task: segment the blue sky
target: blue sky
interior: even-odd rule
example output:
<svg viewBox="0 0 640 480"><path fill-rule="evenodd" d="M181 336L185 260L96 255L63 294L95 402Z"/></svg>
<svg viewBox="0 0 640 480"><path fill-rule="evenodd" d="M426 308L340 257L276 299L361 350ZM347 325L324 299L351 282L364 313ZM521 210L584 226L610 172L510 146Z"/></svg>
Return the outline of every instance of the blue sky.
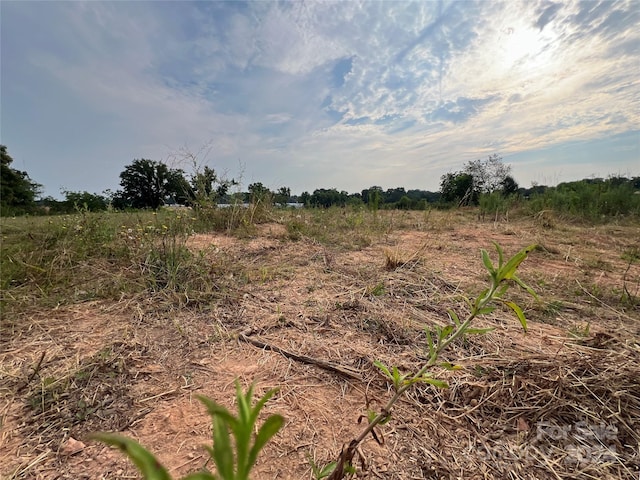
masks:
<svg viewBox="0 0 640 480"><path fill-rule="evenodd" d="M520 185L545 184L611 174L640 175L640 4L635 0L616 2L487 1L196 2L34 2L0 1L1 37L1 141L15 160L14 168L27 170L33 179L45 186L45 195L59 196L61 188L94 192L118 188L120 172L135 158L148 158L189 170L193 164L180 154L186 150L198 155L195 162L242 180L244 187L257 180L274 189L288 185L294 194L325 187L356 192L373 185L438 190L441 175L461 169L465 162L499 153Z"/></svg>

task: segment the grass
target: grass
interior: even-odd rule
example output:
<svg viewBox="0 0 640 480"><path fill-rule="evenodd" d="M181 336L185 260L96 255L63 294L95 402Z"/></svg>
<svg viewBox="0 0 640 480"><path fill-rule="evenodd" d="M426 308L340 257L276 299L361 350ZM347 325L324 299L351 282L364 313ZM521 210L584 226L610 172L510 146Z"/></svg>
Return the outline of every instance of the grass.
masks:
<svg viewBox="0 0 640 480"><path fill-rule="evenodd" d="M143 293L173 293L193 301L204 301L217 290L215 270L200 254L191 252L186 245L187 239L196 232L229 228L228 218L231 212L220 211L220 222L208 224L212 216L206 212L203 217L190 211L178 212L163 210L157 212L140 212L80 213L66 216L2 218L2 251L0 257L0 267L2 271L2 311L17 313L26 308L48 308L90 300L116 300Z"/></svg>
<svg viewBox="0 0 640 480"><path fill-rule="evenodd" d="M427 356L424 328L446 327L448 308L460 308L463 296L483 289L479 251L497 241L511 254L531 240L545 246L523 264L521 274L542 297L539 303L513 292L529 321L528 336L517 335L508 308L497 308L481 325L497 329L485 336L454 342L442 361L461 364L463 371L439 371L451 389L435 391L421 385L408 395L391 427L380 426L385 446L362 445L368 466L381 477L400 479L437 474L444 478L464 469L481 472L493 454L488 478L513 474L514 478L572 478L576 469L563 461L570 450L549 450L554 444L543 437L541 456L525 468L513 470L514 445L532 449L537 423L616 422L620 457L632 466L639 414L637 383L640 270L636 248L640 225L629 221L606 224L564 223L560 215L549 228L530 215L491 215L479 222L477 210L409 212L359 209L271 210L259 206L252 210L129 212L1 219L2 334L0 347L1 418L10 455L1 474L14 479L60 471L70 479L80 475L73 457L56 456L69 436L87 443L78 460L98 452L85 436L92 431L129 429L144 445L167 447L160 459L177 477L202 465L198 452L185 447L209 442L210 434L203 410L190 400L192 393L211 395L229 409L235 377L246 387L257 377L259 395L278 385L282 389L264 408L285 416L285 426L261 457L255 478L311 478L312 468L305 459L312 450L317 473L341 452L340 440L354 437L357 417L370 409L380 411L389 386L370 363L373 358L404 371L417 371ZM360 371L364 382L348 380L234 341L239 332L253 331L262 341L310 357L330 360ZM628 472L616 461L583 471L597 478L618 477ZM107 454L103 463L124 478L133 474L128 465ZM165 437L149 428L168 417ZM470 440L477 449L463 457L455 453L468 448ZM93 464L90 476L101 477L101 467ZM463 431L464 442L448 432Z"/></svg>

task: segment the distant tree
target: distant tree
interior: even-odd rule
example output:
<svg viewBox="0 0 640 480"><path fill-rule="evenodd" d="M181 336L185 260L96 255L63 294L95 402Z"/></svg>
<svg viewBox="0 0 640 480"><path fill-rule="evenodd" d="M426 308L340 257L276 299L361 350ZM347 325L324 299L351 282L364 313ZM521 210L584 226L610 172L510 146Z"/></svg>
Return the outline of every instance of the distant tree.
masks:
<svg viewBox="0 0 640 480"><path fill-rule="evenodd" d="M187 205L192 204L195 196L192 187L185 177L184 172L179 169L168 169L167 177L165 186L166 192L165 203L175 203L183 205Z"/></svg>
<svg viewBox="0 0 640 480"><path fill-rule="evenodd" d="M517 183L512 176L508 175L503 179L501 185L501 189L503 196L509 196L518 193L519 187Z"/></svg>
<svg viewBox="0 0 640 480"><path fill-rule="evenodd" d="M249 184L248 188L250 196L250 201L253 203L263 202L270 203L272 196L272 192L260 182Z"/></svg>
<svg viewBox="0 0 640 480"><path fill-rule="evenodd" d="M361 194L363 202L368 205L369 209L373 210L377 210L384 202L384 193L382 188L378 186L373 186L368 189L363 190Z"/></svg>
<svg viewBox="0 0 640 480"><path fill-rule="evenodd" d="M404 210L408 210L412 208L413 206L413 202L407 195L403 195L396 203L396 208L399 209Z"/></svg>
<svg viewBox="0 0 640 480"><path fill-rule="evenodd" d="M346 201L346 205L354 207L361 207L364 203L362 199L362 197L360 193L355 193L353 194L349 194L348 197Z"/></svg>
<svg viewBox="0 0 640 480"><path fill-rule="evenodd" d="M26 172L14 169L10 166L14 159L8 153L6 145L0 145L0 207L3 213L23 213L27 212L35 207L35 198L41 191L42 185L32 181Z"/></svg>
<svg viewBox="0 0 640 480"><path fill-rule="evenodd" d="M474 205L478 203L479 195L478 191L474 187L474 178L471 174L463 172L457 172L455 173L447 173L441 177L441 199L445 202L456 203L459 205Z"/></svg>
<svg viewBox="0 0 640 480"><path fill-rule="evenodd" d="M311 195L309 192L305 191L299 196L299 202L303 203L305 206L309 206L311 202Z"/></svg>
<svg viewBox="0 0 640 480"><path fill-rule="evenodd" d="M428 202L432 203L433 202L437 202L440 198L441 195L440 192L433 192L421 190L414 189L414 190L407 190L407 196L414 201L418 201L422 200L426 201L422 204L424 205Z"/></svg>
<svg viewBox="0 0 640 480"><path fill-rule="evenodd" d="M280 187L276 193L275 192L274 199L275 203L276 203L284 205L289 202L290 196L291 198L291 193L290 188L286 187Z"/></svg>
<svg viewBox="0 0 640 480"><path fill-rule="evenodd" d="M78 209L83 208L89 211L102 211L107 210L108 204L108 199L104 196L83 191L84 192L76 192L63 190L63 192L65 199L63 203L65 211L70 212Z"/></svg>
<svg viewBox="0 0 640 480"><path fill-rule="evenodd" d="M483 193L490 193L502 189L503 183L510 174L511 167L502 163L502 158L497 154L489 156L486 160L477 160L468 162L465 166L464 173L471 175L473 178L473 188L478 194Z"/></svg>
<svg viewBox="0 0 640 480"><path fill-rule="evenodd" d="M398 187L400 188L389 189L384 193L383 198L384 203L395 203L401 200L402 197L406 195L406 190L402 187Z"/></svg>
<svg viewBox="0 0 640 480"><path fill-rule="evenodd" d="M349 197L348 193L344 191L338 191L334 188L330 189L316 189L311 196L310 201L311 205L319 207L328 208L332 206L345 206Z"/></svg>
<svg viewBox="0 0 640 480"><path fill-rule="evenodd" d="M220 178L213 168L208 166L204 166L201 171L198 171L191 176L190 188L192 193L192 198L190 203L194 203L198 205L214 204L220 199L225 197L233 185L238 185L234 179L229 180Z"/></svg>
<svg viewBox="0 0 640 480"><path fill-rule="evenodd" d="M148 208L157 209L169 199L179 202L185 201L192 197L192 191L189 184L184 177L183 171L170 169L166 164L146 159L139 159L128 165L120 175L122 190L114 194L113 203L116 208L128 207L137 208Z"/></svg>

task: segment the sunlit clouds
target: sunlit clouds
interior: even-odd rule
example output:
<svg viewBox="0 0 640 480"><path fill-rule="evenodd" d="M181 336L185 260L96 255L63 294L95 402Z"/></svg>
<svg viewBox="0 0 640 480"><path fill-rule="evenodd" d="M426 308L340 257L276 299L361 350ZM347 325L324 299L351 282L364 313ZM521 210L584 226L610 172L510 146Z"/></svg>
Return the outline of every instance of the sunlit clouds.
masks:
<svg viewBox="0 0 640 480"><path fill-rule="evenodd" d="M440 175L460 168L467 161L498 153L513 166L514 176L524 186L547 179L548 183L616 173L640 175L640 9L637 2L488 2L135 2L39 3L2 1L2 140L18 163L55 196L61 188L95 191L117 187L119 172L136 157L166 160L182 146L196 150L209 141L214 147L208 161L214 168L275 188L286 185L294 192L324 188L357 191L372 185L438 190Z"/></svg>

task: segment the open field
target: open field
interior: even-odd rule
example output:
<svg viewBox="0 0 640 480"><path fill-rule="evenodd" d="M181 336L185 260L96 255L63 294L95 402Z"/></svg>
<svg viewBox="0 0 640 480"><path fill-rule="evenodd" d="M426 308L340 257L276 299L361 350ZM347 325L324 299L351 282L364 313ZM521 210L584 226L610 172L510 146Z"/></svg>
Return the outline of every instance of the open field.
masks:
<svg viewBox="0 0 640 480"><path fill-rule="evenodd" d="M499 309L476 322L494 331L456 342L443 358L464 368L457 371L433 370L451 386L444 390L420 384L397 406L392 421L380 428L380 445L372 437L362 445L364 479L478 479L639 478L640 459L640 221L596 225L568 223L548 212L534 217L479 221L476 211L379 212L337 209L319 210L226 212L202 217L190 212L78 214L64 217L2 218L2 324L0 343L0 477L8 479L139 479L133 465L117 452L86 437L96 431L121 431L151 449L177 477L206 466L208 457L202 445L210 443L210 418L194 396L201 393L231 407L236 377L244 385L257 381L256 394L280 387L264 411L285 416L285 426L263 452L254 473L254 479L311 479L310 457L319 466L336 459L342 448L364 428L357 420L369 408L380 408L393 392L372 362L378 360L406 371L418 369L427 357L424 328L447 325L450 307L462 317L468 311L463 298L475 296L486 287L486 273L479 254L482 247L495 257L494 241L509 255L534 242L538 247L521 266L519 277L537 291L540 302L514 287L509 292L524 310L530 326L526 335L510 309ZM307 364L294 355L309 357Z"/></svg>

